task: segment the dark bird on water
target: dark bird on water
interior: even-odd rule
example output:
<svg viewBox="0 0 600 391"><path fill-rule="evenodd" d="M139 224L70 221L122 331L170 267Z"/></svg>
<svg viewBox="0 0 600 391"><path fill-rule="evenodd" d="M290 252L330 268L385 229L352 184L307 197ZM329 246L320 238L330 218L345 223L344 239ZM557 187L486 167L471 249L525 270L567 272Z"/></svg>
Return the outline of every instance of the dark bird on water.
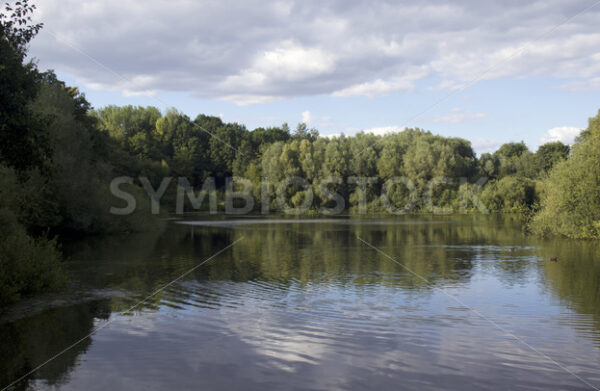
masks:
<svg viewBox="0 0 600 391"><path fill-rule="evenodd" d="M552 257L551 256L550 261L555 262L559 261L558 260L558 257Z"/></svg>
<svg viewBox="0 0 600 391"><path fill-rule="evenodd" d="M512 246L509 250L511 253L515 251L515 248L513 247Z"/></svg>

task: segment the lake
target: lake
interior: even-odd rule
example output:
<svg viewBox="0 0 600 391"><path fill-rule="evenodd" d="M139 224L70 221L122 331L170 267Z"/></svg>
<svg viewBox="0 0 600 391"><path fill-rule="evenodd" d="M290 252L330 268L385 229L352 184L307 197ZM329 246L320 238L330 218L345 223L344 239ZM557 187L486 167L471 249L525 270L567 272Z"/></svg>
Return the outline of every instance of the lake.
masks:
<svg viewBox="0 0 600 391"><path fill-rule="evenodd" d="M4 387L45 363L41 368L14 385L14 389L107 390L201 389L288 390L380 389L459 390L482 389L593 389L600 386L600 243L553 239L545 240L525 235L517 216L406 216L375 218L289 218L253 216L170 221L164 232L92 239L64 245L71 282L67 292L28 299L7 310L0 319L0 387Z"/></svg>

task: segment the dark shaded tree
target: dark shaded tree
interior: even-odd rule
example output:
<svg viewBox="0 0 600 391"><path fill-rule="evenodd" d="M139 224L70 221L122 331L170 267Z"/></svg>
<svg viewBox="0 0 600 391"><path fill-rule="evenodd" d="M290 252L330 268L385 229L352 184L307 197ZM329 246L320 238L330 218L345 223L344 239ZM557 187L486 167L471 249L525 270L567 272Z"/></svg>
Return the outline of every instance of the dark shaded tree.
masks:
<svg viewBox="0 0 600 391"><path fill-rule="evenodd" d="M34 166L41 167L50 156L45 128L46 122L44 118L32 112L29 106L38 93L40 75L35 64L31 61L25 62L27 51L27 45L41 28L43 24L32 24L31 15L36 7L25 0L16 2L13 7L7 3L4 9L0 14L0 162L19 170L23 170Z"/></svg>

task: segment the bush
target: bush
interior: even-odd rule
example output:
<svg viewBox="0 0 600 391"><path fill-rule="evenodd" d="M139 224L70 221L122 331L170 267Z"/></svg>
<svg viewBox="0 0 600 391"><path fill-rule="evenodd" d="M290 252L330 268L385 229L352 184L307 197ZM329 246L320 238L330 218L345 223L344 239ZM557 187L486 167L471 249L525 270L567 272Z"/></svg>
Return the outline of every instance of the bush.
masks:
<svg viewBox="0 0 600 391"><path fill-rule="evenodd" d="M532 206L537 201L536 184L533 180L522 177L508 176L499 180L495 180L484 186L481 195L482 202L492 211L515 212L523 212Z"/></svg>
<svg viewBox="0 0 600 391"><path fill-rule="evenodd" d="M63 285L66 279L61 263L61 255L56 241L42 237L35 240L27 234L24 226L20 222L14 210L18 210L17 201L23 190L17 181L13 170L4 166L0 166L0 307L15 301L24 295L56 289Z"/></svg>
<svg viewBox="0 0 600 391"><path fill-rule="evenodd" d="M50 240L43 238L34 239L28 236L22 229L17 232L4 236L0 240L0 306L8 304L17 300L24 295L54 290L59 288L66 282L66 276L61 264L61 255L55 240ZM6 215L0 217L0 223L5 223Z"/></svg>

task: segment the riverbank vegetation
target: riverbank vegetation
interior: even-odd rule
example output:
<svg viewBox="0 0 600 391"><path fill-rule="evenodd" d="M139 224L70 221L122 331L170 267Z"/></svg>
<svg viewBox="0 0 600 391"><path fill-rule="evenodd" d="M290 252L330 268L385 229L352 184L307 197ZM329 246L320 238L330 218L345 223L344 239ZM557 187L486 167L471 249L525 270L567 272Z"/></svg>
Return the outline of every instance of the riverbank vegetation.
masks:
<svg viewBox="0 0 600 391"><path fill-rule="evenodd" d="M173 109L163 113L155 107L111 106L94 109L77 88L68 86L51 71L42 72L27 57L27 45L43 25L32 23L30 17L35 7L22 0L12 8L7 5L0 17L0 230L0 304L14 300L21 295L55 288L64 281L57 237L139 231L160 227L160 220L150 214L150 199L141 187L131 184L127 190L137 198L136 212L126 216L113 216L108 211L117 201L109 189L110 180L118 176L147 177L156 189L164 177L186 177L194 189L200 189L208 177L215 178L217 189L222 190L228 177L245 177L252 185L257 199L263 191L273 200L272 211L282 210L276 202L276 185L288 177L302 177L309 185L296 183L286 187L285 198L290 206L303 204L310 187L315 209L330 207L334 199L319 186L333 177L344 178L342 182L329 182L327 189L340 195L346 209L351 212L384 213L380 195L385 194L393 210L414 203L413 211L481 210L472 201L474 192L489 212L537 213L531 223L532 232L543 235L561 235L574 238L600 238L600 115L591 120L589 128L582 133L573 149L559 142L546 143L532 153L523 142L503 144L496 152L476 156L469 141L459 138L443 137L421 129L406 129L400 132L381 136L361 132L354 136L320 137L318 131L302 123L293 129L286 125L250 130L240 124L223 122L219 117L200 115L193 119ZM174 201L175 181L164 199ZM429 194L430 203L426 197L413 198L412 188L418 195ZM404 182L387 182L398 177L406 178ZM373 178L362 182L353 178ZM261 187L265 178L270 184Z"/></svg>
<svg viewBox="0 0 600 391"><path fill-rule="evenodd" d="M572 238L595 239L600 239L600 111L597 116L590 119L588 128L582 132L577 141L569 158L559 163L550 173L548 179L544 181L542 206L539 212L533 219L531 225L533 232L542 235L559 235Z"/></svg>
<svg viewBox="0 0 600 391"><path fill-rule="evenodd" d="M94 117L89 114L91 107L77 88L69 87L57 79L52 72L40 72L34 63L26 60L28 43L43 26L31 23L31 15L35 7L23 0L12 7L7 5L0 18L0 305L16 300L22 295L59 288L66 278L61 266L61 258L58 237L65 236L132 231L146 229L160 225L160 221L141 208L132 215L117 219L108 212L112 196L106 185L115 174L113 166L108 159L112 140L99 130ZM148 197L139 197L140 206L149 205ZM141 190L129 189L135 193L142 194Z"/></svg>
<svg viewBox="0 0 600 391"><path fill-rule="evenodd" d="M350 212L358 212L362 202L370 213L387 212L380 199L384 192L394 210L409 204L414 193L419 194L411 211L478 210L470 201L469 194L475 190L488 211L500 212L523 212L536 206L542 194L543 183L554 165L568 157L571 148L559 142L544 143L534 154L523 142L503 144L495 153L486 153L477 158L468 140L440 136L421 129L409 129L382 136L361 132L354 136L320 137L317 131L301 123L293 130L285 123L281 127L259 128L251 131L236 123L224 123L220 118L200 115L194 120L172 109L164 115L155 107L109 106L90 113L98 122L99 129L119 146L112 151L112 160L118 168L119 175L148 177L156 190L164 177L185 177L195 189L200 189L208 178L214 178L217 188L223 188L228 177L241 177L251 182L255 199L269 198L271 211L282 210L277 198L278 187L285 179L293 177L301 178L306 183L291 183L286 187L285 200L290 207L297 207L303 203L309 191L313 198L312 207L317 210L335 204L330 193L323 191L322 183L328 183L327 190L340 194L344 205ZM177 182L173 180L164 199L172 213L175 209L167 200L173 200ZM392 184L386 182L400 177L406 181ZM336 183L330 178L340 178L342 183ZM425 194L429 194L432 200L428 203Z"/></svg>

